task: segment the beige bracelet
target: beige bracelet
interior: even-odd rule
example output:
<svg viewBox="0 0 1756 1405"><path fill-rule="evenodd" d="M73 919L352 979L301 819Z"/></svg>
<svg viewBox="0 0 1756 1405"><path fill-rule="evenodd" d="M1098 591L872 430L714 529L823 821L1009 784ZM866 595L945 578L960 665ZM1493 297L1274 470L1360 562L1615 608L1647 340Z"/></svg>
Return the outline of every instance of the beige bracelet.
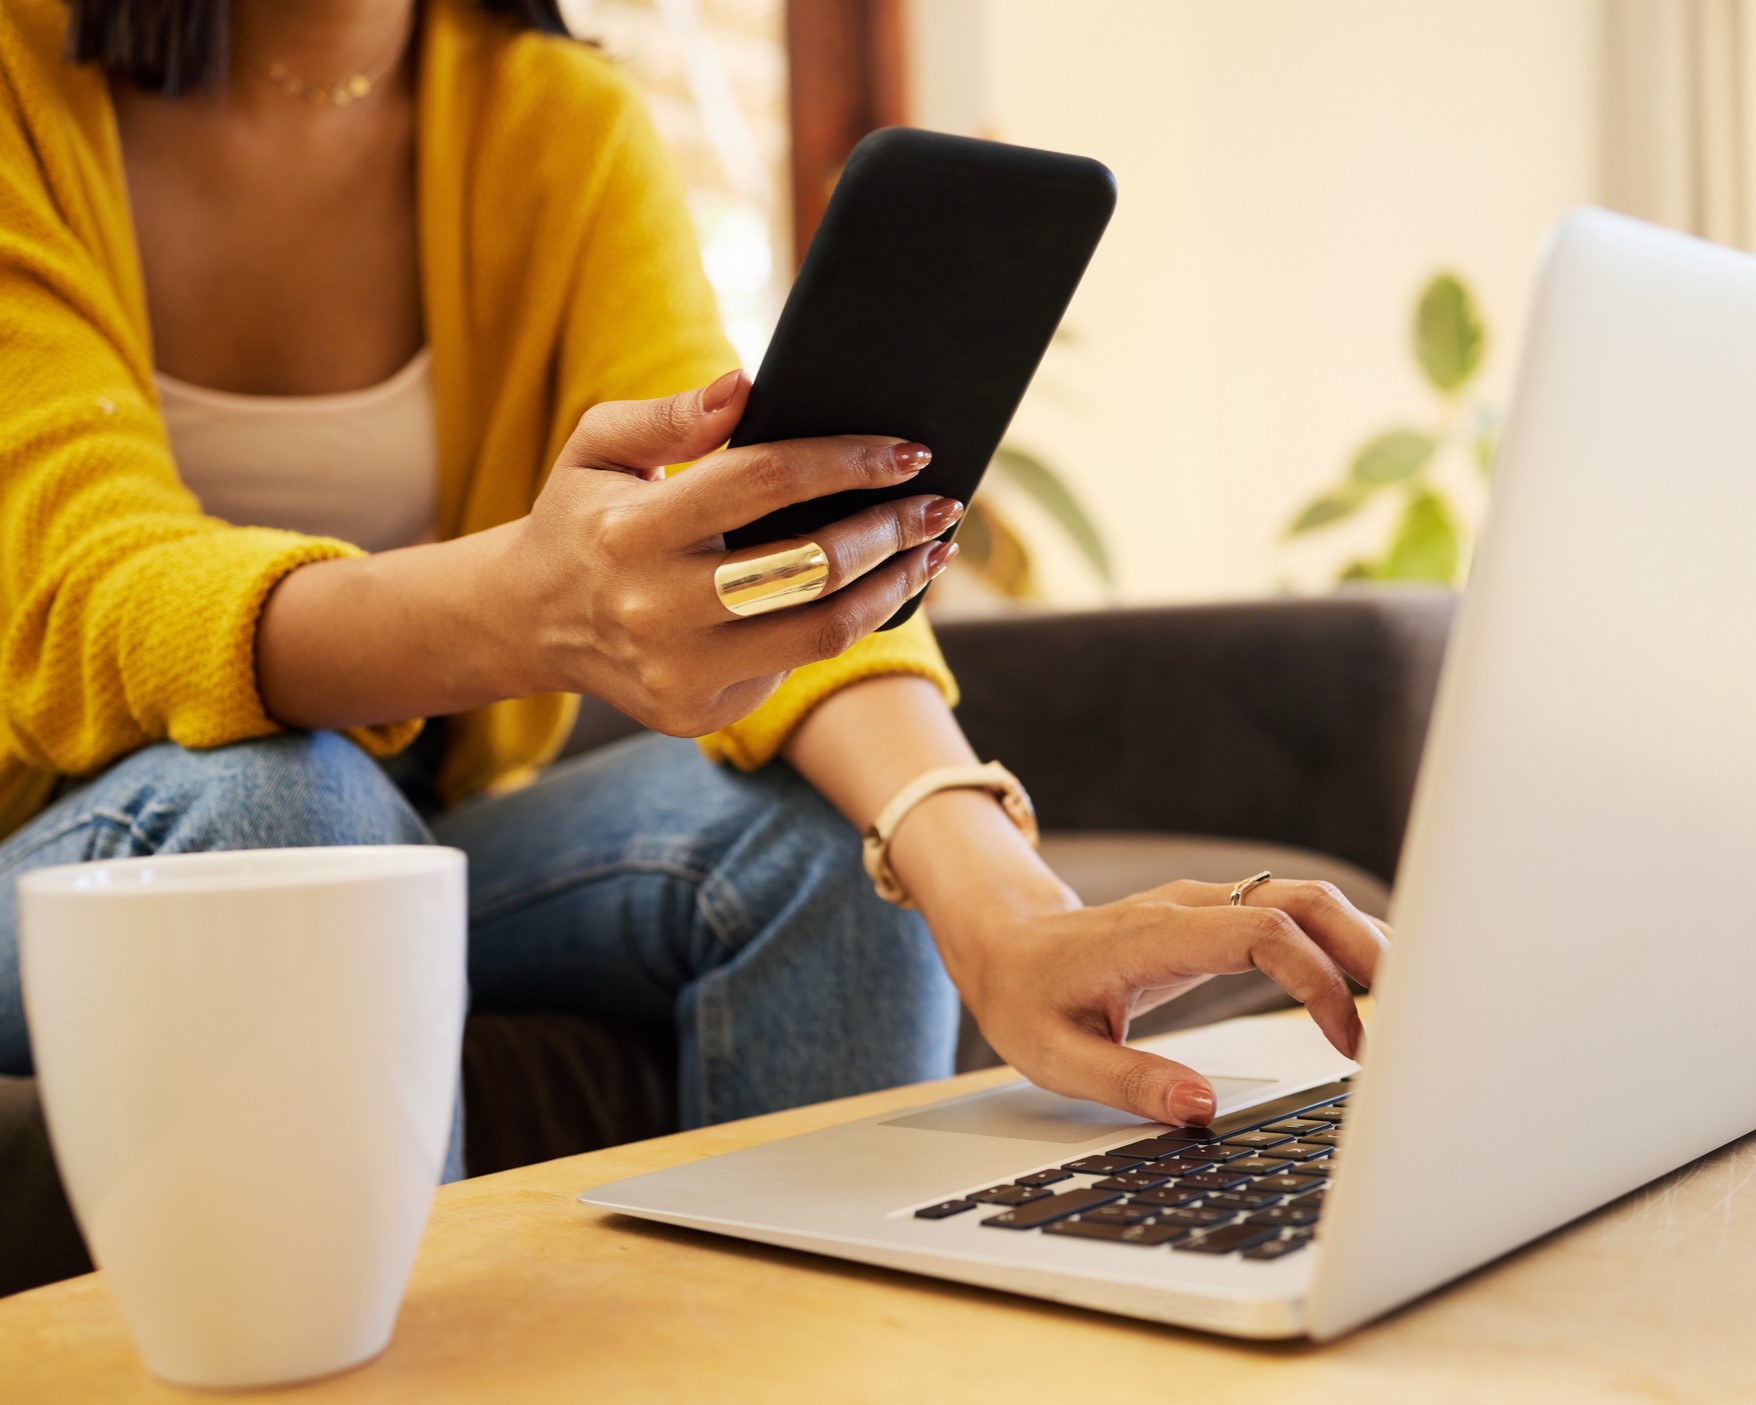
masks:
<svg viewBox="0 0 1756 1405"><path fill-rule="evenodd" d="M879 896L899 907L911 910L915 905L890 865L889 848L893 835L903 819L925 799L944 790L968 788L987 790L998 798L1003 809L1034 848L1040 839L1033 804L1019 779L996 761L977 766L947 766L928 771L903 786L881 811L865 835L862 848L865 868Z"/></svg>

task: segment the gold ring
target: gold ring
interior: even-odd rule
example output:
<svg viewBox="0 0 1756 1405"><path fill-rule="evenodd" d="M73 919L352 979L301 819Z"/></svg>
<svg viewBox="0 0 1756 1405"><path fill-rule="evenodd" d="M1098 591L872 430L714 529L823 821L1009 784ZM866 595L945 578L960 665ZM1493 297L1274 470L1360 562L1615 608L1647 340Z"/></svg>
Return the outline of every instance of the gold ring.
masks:
<svg viewBox="0 0 1756 1405"><path fill-rule="evenodd" d="M821 546L806 538L792 538L756 547L729 552L715 570L714 587L722 604L736 616L753 616L809 603L822 595L829 577L829 563Z"/></svg>
<svg viewBox="0 0 1756 1405"><path fill-rule="evenodd" d="M1229 899L1229 906L1241 906L1246 893L1271 880L1271 871L1263 870L1241 881L1232 888Z"/></svg>

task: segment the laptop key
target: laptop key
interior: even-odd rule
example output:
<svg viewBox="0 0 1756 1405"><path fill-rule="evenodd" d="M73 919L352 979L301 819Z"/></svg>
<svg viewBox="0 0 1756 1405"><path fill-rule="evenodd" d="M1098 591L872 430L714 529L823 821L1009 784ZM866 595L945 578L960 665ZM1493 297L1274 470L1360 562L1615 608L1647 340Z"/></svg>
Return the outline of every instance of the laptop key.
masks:
<svg viewBox="0 0 1756 1405"><path fill-rule="evenodd" d="M1229 1254L1254 1247L1278 1236L1279 1229L1243 1223L1218 1227L1172 1245L1175 1250L1217 1254Z"/></svg>
<svg viewBox="0 0 1756 1405"><path fill-rule="evenodd" d="M1149 1167L1144 1166L1138 1169L1150 1169L1153 1173L1166 1176L1186 1176L1216 1169L1214 1163L1208 1161L1182 1158L1175 1158L1155 1163L1149 1163Z"/></svg>
<svg viewBox="0 0 1756 1405"><path fill-rule="evenodd" d="M1138 1157L1109 1155L1091 1155L1063 1165L1063 1170L1108 1176L1140 1166L1143 1159Z"/></svg>
<svg viewBox="0 0 1756 1405"><path fill-rule="evenodd" d="M1138 1193L1132 1199L1132 1203L1145 1204L1163 1209L1174 1208L1185 1205L1201 1197L1202 1192L1196 1189L1185 1189L1174 1185Z"/></svg>
<svg viewBox="0 0 1756 1405"><path fill-rule="evenodd" d="M1340 1080L1219 1117L1210 1126L1193 1128L1173 1127L1166 1135L1178 1137L1186 1136L1207 1140L1219 1140L1267 1125L1332 1102L1351 1091L1346 1080Z"/></svg>
<svg viewBox="0 0 1756 1405"><path fill-rule="evenodd" d="M1119 1237L1119 1242L1128 1243L1149 1247L1156 1247L1185 1236L1192 1232L1187 1226L1150 1222L1126 1227Z"/></svg>
<svg viewBox="0 0 1756 1405"><path fill-rule="evenodd" d="M1322 1190L1314 1190L1306 1193L1285 1203L1312 1209L1320 1209L1323 1203L1326 1192Z"/></svg>
<svg viewBox="0 0 1756 1405"><path fill-rule="evenodd" d="M1170 1177L1142 1170L1122 1173L1095 1183L1098 1189L1125 1191L1140 1191L1158 1188L1167 1184Z"/></svg>
<svg viewBox="0 0 1756 1405"><path fill-rule="evenodd" d="M1274 1149L1273 1157L1298 1162L1309 1161L1329 1156L1333 1148L1325 1145L1308 1143L1303 1141L1285 1144Z"/></svg>
<svg viewBox="0 0 1756 1405"><path fill-rule="evenodd" d="M1177 1182L1178 1186L1218 1191L1229 1190L1246 1185L1248 1181L1247 1175L1237 1173L1235 1168L1229 1167L1223 1170L1211 1170L1183 1177Z"/></svg>
<svg viewBox="0 0 1756 1405"><path fill-rule="evenodd" d="M1192 1206L1163 1211L1157 1218L1160 1223L1198 1228L1209 1228L1229 1223L1237 1218L1234 1212L1220 1208L1201 1206Z"/></svg>
<svg viewBox="0 0 1756 1405"><path fill-rule="evenodd" d="M1209 1127L1188 1125L1170 1127L1166 1130L1152 1134L1154 1140L1186 1141L1194 1145L1219 1140L1223 1133L1216 1132Z"/></svg>
<svg viewBox="0 0 1756 1405"><path fill-rule="evenodd" d="M964 1198L977 1203L1010 1206L1025 1204L1050 1195L1050 1190L1014 1185L1002 1185L968 1195Z"/></svg>
<svg viewBox="0 0 1756 1405"><path fill-rule="evenodd" d="M1205 1206L1220 1207L1241 1211L1254 1211L1273 1205L1280 1197L1276 1194L1259 1192L1249 1189L1229 1192L1216 1192L1204 1196L1202 1202Z"/></svg>
<svg viewBox="0 0 1756 1405"><path fill-rule="evenodd" d="M1021 1186L1041 1187L1072 1179L1071 1173L1057 1169L1048 1169L1015 1178L1014 1183Z"/></svg>
<svg viewBox="0 0 1756 1405"><path fill-rule="evenodd" d="M1137 1158L1151 1160L1178 1155L1185 1149L1198 1144L1182 1139L1160 1139L1154 1138L1133 1142L1110 1150L1107 1154L1112 1156Z"/></svg>
<svg viewBox="0 0 1756 1405"><path fill-rule="evenodd" d="M941 1219L975 1208L975 1202L963 1199L953 1199L920 1209L915 1212L915 1217L932 1220Z"/></svg>
<svg viewBox="0 0 1756 1405"><path fill-rule="evenodd" d="M1261 1210L1248 1217L1247 1223L1259 1225L1270 1225L1279 1228L1303 1227L1315 1223L1320 1212L1315 1208L1286 1205Z"/></svg>
<svg viewBox="0 0 1756 1405"><path fill-rule="evenodd" d="M1260 1191L1271 1191L1279 1194L1296 1195L1319 1188L1327 1183L1320 1178L1309 1174L1278 1174L1260 1178L1251 1184L1250 1189Z"/></svg>
<svg viewBox="0 0 1756 1405"><path fill-rule="evenodd" d="M1019 1206L982 1221L983 1225L1018 1230L1032 1230L1062 1218L1120 1200L1119 1193L1083 1188L1050 1195L1025 1205Z"/></svg>
<svg viewBox="0 0 1756 1405"><path fill-rule="evenodd" d="M1272 1239L1243 1251L1241 1257L1248 1260L1259 1261L1278 1259L1306 1247L1311 1241L1306 1237Z"/></svg>
<svg viewBox="0 0 1756 1405"><path fill-rule="evenodd" d="M1310 1144L1328 1146L1333 1148L1339 1144L1340 1137L1339 1128L1330 1131L1308 1134L1301 1140L1301 1144Z"/></svg>
<svg viewBox="0 0 1756 1405"><path fill-rule="evenodd" d="M1095 1221L1085 1217L1057 1221L1045 1227L1044 1233L1103 1240L1145 1247L1157 1247L1192 1233L1189 1227L1154 1223L1124 1224Z"/></svg>
<svg viewBox="0 0 1756 1405"><path fill-rule="evenodd" d="M1278 1133L1264 1130L1244 1133L1226 1139L1223 1144L1230 1147L1260 1149L1277 1146L1293 1141L1291 1133Z"/></svg>
<svg viewBox="0 0 1756 1405"><path fill-rule="evenodd" d="M1131 1224L1152 1218L1158 1212L1155 1206L1123 1203L1101 1207L1085 1212L1081 1218L1106 1223Z"/></svg>
<svg viewBox="0 0 1756 1405"><path fill-rule="evenodd" d="M1181 1159L1204 1161L1214 1163L1225 1163L1255 1154L1253 1148L1237 1145L1230 1142L1223 1143L1213 1143L1191 1148L1181 1154Z"/></svg>
<svg viewBox="0 0 1756 1405"><path fill-rule="evenodd" d="M1268 1132L1289 1134L1295 1136L1299 1136L1308 1131L1323 1131L1331 1124L1327 1122L1296 1117L1272 1124L1262 1129Z"/></svg>
<svg viewBox="0 0 1756 1405"><path fill-rule="evenodd" d="M1295 1163L1270 1157L1252 1157L1232 1163L1225 1168L1226 1172L1252 1176L1267 1176L1277 1174L1291 1168Z"/></svg>

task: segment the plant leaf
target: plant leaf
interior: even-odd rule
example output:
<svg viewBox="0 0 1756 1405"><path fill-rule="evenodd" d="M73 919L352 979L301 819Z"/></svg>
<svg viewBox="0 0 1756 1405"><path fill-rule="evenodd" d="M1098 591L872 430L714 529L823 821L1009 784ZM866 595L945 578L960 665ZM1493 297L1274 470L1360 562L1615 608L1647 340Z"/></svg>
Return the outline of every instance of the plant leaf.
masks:
<svg viewBox="0 0 1756 1405"><path fill-rule="evenodd" d="M993 540L985 504L977 502L970 504L956 531L955 539L959 548L959 558L966 570L979 577L984 577L993 551Z"/></svg>
<svg viewBox="0 0 1756 1405"><path fill-rule="evenodd" d="M1343 569L1338 578L1338 583L1346 583L1376 579L1380 571L1377 566L1363 559L1356 559Z"/></svg>
<svg viewBox="0 0 1756 1405"><path fill-rule="evenodd" d="M1491 477L1494 458L1498 445L1501 423L1499 413L1485 406L1477 405L1472 417L1471 446L1478 468L1484 478Z"/></svg>
<svg viewBox="0 0 1756 1405"><path fill-rule="evenodd" d="M1459 527L1451 508L1438 493L1423 491L1412 496L1403 514L1386 558L1378 572L1380 578L1389 580L1426 581L1448 584L1455 583L1461 562L1461 544Z"/></svg>
<svg viewBox="0 0 1756 1405"><path fill-rule="evenodd" d="M1500 411L1490 406L1477 406L1470 416L1470 449L1475 457L1475 467L1479 467L1483 478L1494 478L1494 453L1500 449Z"/></svg>
<svg viewBox="0 0 1756 1405"><path fill-rule="evenodd" d="M1473 442L1473 449L1478 469L1484 478L1491 478L1495 454L1497 447L1497 436L1490 432L1478 435Z"/></svg>
<svg viewBox="0 0 1756 1405"><path fill-rule="evenodd" d="M992 465L1047 512L1057 523L1106 585L1114 585L1113 566L1106 546L1094 523L1054 470L1034 456L1014 447L1002 446L994 455Z"/></svg>
<svg viewBox="0 0 1756 1405"><path fill-rule="evenodd" d="M1379 434L1360 448L1350 465L1349 476L1353 483L1369 490L1408 479L1421 471L1436 452L1437 444L1432 435L1405 428L1398 428Z"/></svg>
<svg viewBox="0 0 1756 1405"><path fill-rule="evenodd" d="M1027 550L1016 532L991 505L972 503L956 534L960 560L979 577L988 588L1005 597L1019 599L1035 597L1038 592Z"/></svg>
<svg viewBox="0 0 1756 1405"><path fill-rule="evenodd" d="M1290 537L1318 529L1351 516L1366 501L1366 495L1353 485L1344 486L1325 492L1310 501L1286 528L1286 535Z"/></svg>
<svg viewBox="0 0 1756 1405"><path fill-rule="evenodd" d="M1414 355L1428 381L1442 394L1451 394L1466 384L1477 372L1484 352L1485 331L1471 292L1457 276L1441 272L1426 285L1417 304L1413 330Z"/></svg>

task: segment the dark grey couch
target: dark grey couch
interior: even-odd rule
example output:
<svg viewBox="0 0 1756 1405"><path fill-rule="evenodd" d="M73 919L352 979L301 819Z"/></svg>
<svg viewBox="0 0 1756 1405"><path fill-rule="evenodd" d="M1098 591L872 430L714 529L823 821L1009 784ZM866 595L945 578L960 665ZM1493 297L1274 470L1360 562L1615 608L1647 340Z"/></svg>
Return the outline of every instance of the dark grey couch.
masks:
<svg viewBox="0 0 1756 1405"><path fill-rule="evenodd" d="M1230 881L1258 868L1334 880L1364 908L1382 915L1394 872L1453 600L1443 592L1359 592L1324 599L1004 618L942 625L940 638L965 694L960 716L980 755L1004 759L1031 788L1044 827L1046 856L1087 902L1103 902L1180 876ZM676 1120L674 1047L666 1025L525 1013L472 1017L466 1032L464 1070L469 1165L476 1174L672 1131ZM0 1078L0 1294L86 1270L89 1264L54 1174L32 1080ZM1153 1032L1271 1008L1285 1000L1263 977L1217 979L1137 1023L1135 1033ZM629 733L634 725L604 707L587 707L568 749L575 753ZM959 1053L963 1068L994 1061L968 1020Z"/></svg>

